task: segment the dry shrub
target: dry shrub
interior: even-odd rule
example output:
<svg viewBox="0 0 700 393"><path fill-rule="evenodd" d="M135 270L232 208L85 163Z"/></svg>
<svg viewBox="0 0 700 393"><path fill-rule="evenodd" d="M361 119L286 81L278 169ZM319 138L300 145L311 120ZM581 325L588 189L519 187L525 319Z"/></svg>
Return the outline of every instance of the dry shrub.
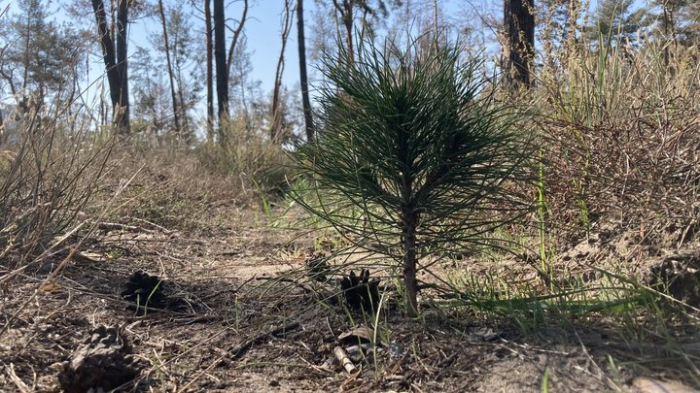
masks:
<svg viewBox="0 0 700 393"><path fill-rule="evenodd" d="M12 270L21 263L26 264L43 251L56 236L62 233L75 221L78 214L89 200L95 187L105 175L105 163L114 143L96 143L94 135L88 131L89 119L78 115L70 115L62 109L48 109L42 106L34 106L21 113L13 114L3 126L5 140L0 167L0 215L2 220L0 228L0 266Z"/></svg>
<svg viewBox="0 0 700 393"><path fill-rule="evenodd" d="M130 144L114 154L109 163L111 175L91 205L89 211L93 215L104 209L121 184L133 177L133 181L127 186L113 209L108 212L108 219L120 222L132 222L145 221L172 229L199 229L219 224L215 219L222 208L237 207L245 204L247 188L235 178L213 170L201 162L200 157L192 151L150 147L145 148Z"/></svg>
<svg viewBox="0 0 700 393"><path fill-rule="evenodd" d="M695 48L677 48L668 65L664 62L661 49L651 45L633 52L599 45L599 50L582 50L568 64L567 71L545 77L539 92L543 110L548 115L541 125L550 138L546 149L549 166L545 171L548 207L554 222L570 224L578 221L585 228L590 222L603 215L624 225L639 228L646 227L646 241L663 241L649 238L649 229L655 228L658 233L672 231L675 235L665 237L667 241L687 242L700 223L700 120L698 116L700 73L696 60L698 54Z"/></svg>
<svg viewBox="0 0 700 393"><path fill-rule="evenodd" d="M198 150L202 163L211 170L221 172L238 179L242 187L251 187L257 193L261 192L265 194L277 193L286 189L286 178L291 177L290 161L283 145L277 141L272 141L251 126L244 115L231 120L226 126L228 142L226 146L203 144Z"/></svg>
<svg viewBox="0 0 700 393"><path fill-rule="evenodd" d="M231 214L256 204L273 193L279 192L284 186L288 171L285 166L287 157L281 146L246 128L243 120L233 120L227 126L228 144L225 148L217 144L202 143L192 149L157 147L134 140L131 145L113 156L110 165L114 167L112 181L101 193L100 203L93 204L94 211L99 211L123 181L138 173L124 193L120 207L110 214L112 220L121 221L145 220L165 227L193 230L208 230L231 225Z"/></svg>

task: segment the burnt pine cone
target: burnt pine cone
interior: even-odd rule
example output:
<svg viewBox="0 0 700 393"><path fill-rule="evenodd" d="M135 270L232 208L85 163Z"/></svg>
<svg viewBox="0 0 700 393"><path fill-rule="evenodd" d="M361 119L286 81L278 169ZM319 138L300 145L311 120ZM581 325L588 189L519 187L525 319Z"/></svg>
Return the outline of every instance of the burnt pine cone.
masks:
<svg viewBox="0 0 700 393"><path fill-rule="evenodd" d="M378 289L379 279L369 280L369 271L366 269L362 269L359 276L352 270L348 277L343 277L340 282L343 295L348 306L356 310L363 310L367 312L374 311L379 302L379 293Z"/></svg>
<svg viewBox="0 0 700 393"><path fill-rule="evenodd" d="M130 309L137 308L137 312L143 312L147 308L165 308L167 305L167 298L163 292L163 288L164 284L159 277L150 275L141 271L137 271L130 276L125 288L121 293L123 299L134 302L137 307L129 306Z"/></svg>

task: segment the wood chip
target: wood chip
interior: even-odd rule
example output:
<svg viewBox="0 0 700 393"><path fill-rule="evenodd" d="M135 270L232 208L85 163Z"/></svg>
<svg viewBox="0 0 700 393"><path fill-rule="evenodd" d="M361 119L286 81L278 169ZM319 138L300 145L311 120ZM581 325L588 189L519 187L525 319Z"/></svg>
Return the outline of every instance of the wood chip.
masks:
<svg viewBox="0 0 700 393"><path fill-rule="evenodd" d="M356 367L355 366L344 349L337 345L334 349L334 354L339 361L342 365L344 369L347 373L351 373L355 371Z"/></svg>

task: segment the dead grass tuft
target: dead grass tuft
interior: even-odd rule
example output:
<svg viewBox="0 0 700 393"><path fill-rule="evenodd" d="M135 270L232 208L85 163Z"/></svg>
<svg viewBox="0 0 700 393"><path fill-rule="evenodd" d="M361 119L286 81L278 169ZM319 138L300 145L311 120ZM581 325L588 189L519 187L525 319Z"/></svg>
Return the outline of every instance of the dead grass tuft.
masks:
<svg viewBox="0 0 700 393"><path fill-rule="evenodd" d="M54 239L75 222L78 215L91 198L94 190L107 174L106 162L114 146L114 141L99 142L87 130L83 117L76 115L70 116L60 110L49 112L45 107L37 106L11 117L16 121L4 125L7 139L4 144L0 168L0 259L0 267L10 270L33 261L34 256L44 251Z"/></svg>

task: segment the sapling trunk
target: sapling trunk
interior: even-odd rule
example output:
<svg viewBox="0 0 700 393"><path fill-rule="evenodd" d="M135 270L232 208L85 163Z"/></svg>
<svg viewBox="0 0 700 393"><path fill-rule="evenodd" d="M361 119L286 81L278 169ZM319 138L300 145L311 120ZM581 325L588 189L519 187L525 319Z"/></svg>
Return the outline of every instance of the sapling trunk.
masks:
<svg viewBox="0 0 700 393"><path fill-rule="evenodd" d="M418 312L417 293L417 281L416 276L417 270L416 237L417 215L414 211L405 211L403 219L404 223L404 228L402 236L404 252L404 264L403 275L406 294L405 295L405 309L407 314L411 317L416 317Z"/></svg>

